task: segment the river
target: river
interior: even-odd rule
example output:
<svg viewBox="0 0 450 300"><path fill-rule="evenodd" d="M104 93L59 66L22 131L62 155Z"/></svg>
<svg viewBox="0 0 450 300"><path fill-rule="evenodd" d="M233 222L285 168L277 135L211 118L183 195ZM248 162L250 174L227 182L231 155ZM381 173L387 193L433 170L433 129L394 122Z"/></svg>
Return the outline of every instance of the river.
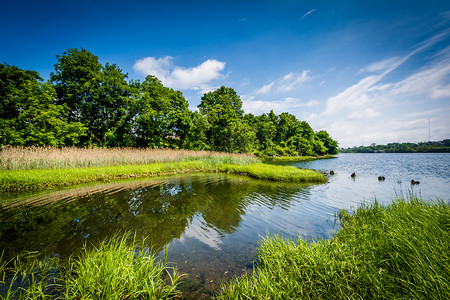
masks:
<svg viewBox="0 0 450 300"><path fill-rule="evenodd" d="M181 288L186 298L198 299L210 297L219 287L221 282L251 271L257 260L255 255L259 239L267 234L280 234L294 238L300 236L308 240L328 239L340 228L334 221L334 213L340 209L352 209L362 202L378 201L387 204L396 196L413 194L427 200L442 199L448 202L450 191L450 154L381 154L340 154L336 158L294 163L297 167L315 169L328 174L328 183L312 185L268 182L245 177L220 174L186 174L86 186L52 192L18 196L1 200L0 235L0 251L4 250L6 259L26 250L64 258L80 250L84 243L95 243L117 232L136 232L138 238L145 238L156 250L169 246L169 261L174 262L182 273L186 273ZM385 181L379 181L378 176L385 176ZM411 180L421 183L412 186ZM354 172L356 177L349 176Z"/></svg>

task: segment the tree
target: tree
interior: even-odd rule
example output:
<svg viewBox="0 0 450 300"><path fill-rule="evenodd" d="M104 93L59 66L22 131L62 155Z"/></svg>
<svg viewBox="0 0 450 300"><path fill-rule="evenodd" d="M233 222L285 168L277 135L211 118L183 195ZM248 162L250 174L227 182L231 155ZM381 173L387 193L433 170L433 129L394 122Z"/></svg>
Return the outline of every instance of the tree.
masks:
<svg viewBox="0 0 450 300"><path fill-rule="evenodd" d="M139 146L161 147L181 147L190 130L191 123L188 108L188 104L181 92L165 87L163 85L159 79L150 75L146 77L145 81L140 84L136 102L137 107L135 119L136 127L135 131L137 138L137 142Z"/></svg>
<svg viewBox="0 0 450 300"><path fill-rule="evenodd" d="M242 109L242 102L240 98L237 94L234 89L222 86L217 90L204 94L201 100L199 107L200 113L206 117L209 124L210 125L206 134L207 140L211 149L216 151L237 152L243 151L243 149L252 149L254 140L251 135L243 135L241 131L245 128L249 130L252 128L248 124L244 124L244 112Z"/></svg>
<svg viewBox="0 0 450 300"><path fill-rule="evenodd" d="M69 146L77 144L80 138L85 134L86 129L80 122L69 122L63 117L67 111L67 107L63 105L57 105L52 102L56 96L56 92L51 84L39 82L40 78L35 72L21 70L16 67L11 67L7 65L2 65L0 73L2 108L0 122L0 144L5 144L27 146L37 145L40 146L46 145L55 146ZM9 104L14 100L14 105ZM9 86L3 86L5 82Z"/></svg>
<svg viewBox="0 0 450 300"><path fill-rule="evenodd" d="M332 154L333 155L338 153L338 143L331 138L327 131L326 131L323 130L316 133L316 138L323 143L324 147L328 148L327 149L326 153L328 154Z"/></svg>

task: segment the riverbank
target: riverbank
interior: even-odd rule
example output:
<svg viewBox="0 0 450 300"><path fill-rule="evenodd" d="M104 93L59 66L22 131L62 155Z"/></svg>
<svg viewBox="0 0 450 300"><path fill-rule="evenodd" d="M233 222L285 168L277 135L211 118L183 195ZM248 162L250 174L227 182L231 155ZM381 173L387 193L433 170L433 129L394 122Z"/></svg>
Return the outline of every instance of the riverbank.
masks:
<svg viewBox="0 0 450 300"><path fill-rule="evenodd" d="M261 240L258 255L260 262L256 267L252 276L244 276L228 284L222 286L218 299L254 299L258 298L271 299L295 299L299 298L314 299L344 298L371 299L377 298L390 299L406 298L411 299L450 299L450 268L448 263L450 259L450 205L443 202L428 203L418 199L406 200L395 200L392 205L385 207L376 203L359 207L353 215L344 210L335 215L341 223L341 230L330 240L325 240L308 243L301 239L295 241L279 236L270 236Z"/></svg>
<svg viewBox="0 0 450 300"><path fill-rule="evenodd" d="M181 173L192 172L214 172L243 175L255 178L276 181L321 183L326 182L326 177L322 174L313 170L300 169L292 166L276 166L253 162L245 164L241 164L237 161L233 161L226 157L225 159L206 156L194 160L136 165L125 165L83 168L18 170L2 171L0 174L0 193L42 190L64 187L73 186L80 184L92 182L105 182L127 178L138 178Z"/></svg>
<svg viewBox="0 0 450 300"><path fill-rule="evenodd" d="M13 262L13 270L9 269L10 262L4 262L0 253L0 299L20 299L65 299L177 299L179 294L177 288L181 274L167 262L167 248L163 260L159 259L147 248L145 241L137 242L132 234L114 235L109 240L104 240L99 246L93 247L86 245L81 254L75 258L70 258L64 262L55 257L39 260L36 253L25 253L17 257Z"/></svg>
<svg viewBox="0 0 450 300"><path fill-rule="evenodd" d="M308 161L323 159L328 159L336 157L336 155L323 155L319 156L280 156L282 157L274 156L270 156L261 157L261 161L269 163L275 162L274 163L280 162L281 163Z"/></svg>
<svg viewBox="0 0 450 300"><path fill-rule="evenodd" d="M216 295L216 299L291 299L304 298L311 299L346 298L371 299L375 298L392 299L448 299L450 295L450 268L448 264L450 243L450 205L441 201L430 203L416 199L410 200L395 200L393 204L385 207L378 204L362 205L353 214L343 210L336 214L336 220L341 223L341 228L332 239L310 242L300 239L295 241L279 236L268 236L260 240L259 263L251 276L244 276L223 285L221 291ZM0 259L0 283L3 279L2 290L11 292L3 299L48 299L63 294L65 299L96 298L153 297L169 299L179 297L178 285L183 277L165 260L159 261L147 250L145 242L137 243L130 234L114 236L95 247L87 246L80 256L71 258L66 263L54 258L43 260L33 259L32 253L26 253L17 259L13 269L6 269L9 265ZM9 278L14 278L15 285L11 287ZM60 276L55 280L55 273Z"/></svg>

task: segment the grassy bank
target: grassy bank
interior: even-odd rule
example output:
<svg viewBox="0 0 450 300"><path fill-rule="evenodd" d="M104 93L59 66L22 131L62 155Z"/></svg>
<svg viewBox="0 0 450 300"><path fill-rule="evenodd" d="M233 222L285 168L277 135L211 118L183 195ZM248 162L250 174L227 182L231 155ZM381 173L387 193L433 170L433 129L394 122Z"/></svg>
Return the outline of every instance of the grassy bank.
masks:
<svg viewBox="0 0 450 300"><path fill-rule="evenodd" d="M230 174L241 174L255 178L278 181L297 182L325 182L327 178L322 174L312 170L299 169L291 166L273 166L260 163L245 165L230 164L221 162L214 159L203 158L198 160L174 162L168 163L158 163L142 165L130 165L84 168L56 169L19 170L11 171L2 171L0 174L0 193L49 189L76 185L91 182L103 182L126 178L134 178L155 176L187 172L218 172Z"/></svg>
<svg viewBox="0 0 450 300"><path fill-rule="evenodd" d="M74 164L64 163L64 158L50 158L46 161L38 156L33 159L31 157L20 165L20 159L12 159L8 162L3 158L3 166L9 165L8 169L0 172L0 193L40 190L71 186L92 182L105 182L119 179L145 177L188 172L216 172L245 175L255 178L277 181L298 182L326 182L325 176L316 171L300 169L293 167L266 165L258 162L256 158L246 155L197 151L182 151L183 155L173 150L167 150L164 160L147 164L139 163L124 165L116 165L111 160L99 161L89 158L90 149L81 149L82 154L86 151L85 160ZM77 165L83 165L87 163L99 166L83 167L73 167ZM58 148L50 148L49 153L59 152ZM30 168L33 164L37 168ZM40 168L47 165L49 168ZM128 150L124 149L126 155ZM37 151L40 156L42 152ZM46 151L44 147L43 154Z"/></svg>
<svg viewBox="0 0 450 300"><path fill-rule="evenodd" d="M229 284L223 286L218 299L377 299L450 299L450 212L449 205L443 202L428 204L415 198L409 201L397 200L389 207L383 207L376 203L372 205L362 206L352 216L343 210L338 214L342 227L333 239L308 243L301 239L294 241L278 236L269 236L261 241L258 254L260 262L252 276L244 276Z"/></svg>
<svg viewBox="0 0 450 300"><path fill-rule="evenodd" d="M15 147L5 146L0 148L0 170L20 170L43 169L77 168L92 167L100 167L120 165L131 165L181 161L208 158L221 161L226 161L229 163L246 164L260 162L257 158L249 154L239 154L204 151L162 149L140 148L84 148L66 147L62 148L50 147Z"/></svg>
<svg viewBox="0 0 450 300"><path fill-rule="evenodd" d="M79 257L70 259L63 263L55 258L43 260L34 259L32 254L25 254L17 258L14 262L14 267L11 271L6 269L7 263L0 260L0 283L4 283L8 290L2 299L118 299L169 299L176 298L180 294L177 290L180 274L173 268L168 266L166 260L157 260L153 254L149 252L144 243L138 243L131 237L125 236L115 236L104 242L97 248L91 249L85 248ZM9 278L5 276L8 272Z"/></svg>
<svg viewBox="0 0 450 300"><path fill-rule="evenodd" d="M324 155L320 156L283 156L279 157L275 156L271 156L261 157L262 161L265 162L293 162L308 161L322 159L327 159L335 157L337 155Z"/></svg>

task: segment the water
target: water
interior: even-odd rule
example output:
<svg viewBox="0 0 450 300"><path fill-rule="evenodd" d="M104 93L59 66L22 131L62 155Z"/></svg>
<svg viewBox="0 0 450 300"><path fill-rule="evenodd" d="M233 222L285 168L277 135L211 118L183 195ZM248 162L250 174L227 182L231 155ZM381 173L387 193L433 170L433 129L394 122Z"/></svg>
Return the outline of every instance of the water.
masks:
<svg viewBox="0 0 450 300"><path fill-rule="evenodd" d="M182 273L187 273L181 287L186 298L208 298L223 282L252 270L259 238L268 232L295 238L299 236L309 240L331 237L339 228L334 222L333 213L342 208L349 209L364 201L373 201L375 197L379 202L388 203L398 194L413 193L427 199L440 198L449 202L450 186L450 154L341 154L337 158L297 163L293 164L299 167L315 169L328 174L332 169L335 173L326 184L308 185L266 182L245 177L214 174L188 174L88 186L81 188L34 195L21 196L3 200L0 218L0 249L5 251L5 257L9 258L25 250L38 251L44 255L52 255L64 258L80 250L84 243L95 243L117 232L136 232L139 238L145 238L157 250L169 245L169 261L175 262ZM411 185L411 179L420 181L419 185ZM377 176L384 176L387 180L379 182ZM349 177L355 171L356 178Z"/></svg>

